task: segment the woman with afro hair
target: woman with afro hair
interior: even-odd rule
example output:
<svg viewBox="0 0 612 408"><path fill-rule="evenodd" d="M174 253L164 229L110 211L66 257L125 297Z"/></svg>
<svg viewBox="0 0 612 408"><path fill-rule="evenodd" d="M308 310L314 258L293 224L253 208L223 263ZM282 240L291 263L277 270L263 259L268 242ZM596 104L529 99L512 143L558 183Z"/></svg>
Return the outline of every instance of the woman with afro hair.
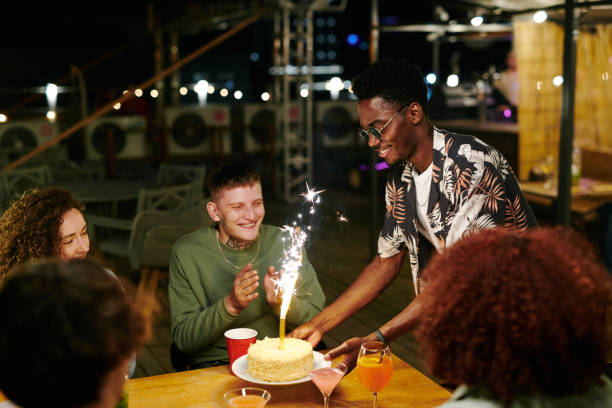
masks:
<svg viewBox="0 0 612 408"><path fill-rule="evenodd" d="M49 188L26 191L21 198L11 203L0 220L0 283L4 280L11 269L28 261L43 258L56 256L64 260L85 257L89 251L89 239L87 231L87 225L83 216L84 205L74 198L70 191L60 187L49 187Z"/></svg>
<svg viewBox="0 0 612 408"><path fill-rule="evenodd" d="M612 407L612 383L605 375L608 347L606 332L607 309L610 305L611 282L608 274L583 237L572 231L557 227L529 230L524 235L501 229L486 230L466 237L434 257L424 272L427 285L422 294L422 321L416 333L431 373L449 383L460 384L451 399L441 407L481 407L542 408L553 407L594 408Z"/></svg>

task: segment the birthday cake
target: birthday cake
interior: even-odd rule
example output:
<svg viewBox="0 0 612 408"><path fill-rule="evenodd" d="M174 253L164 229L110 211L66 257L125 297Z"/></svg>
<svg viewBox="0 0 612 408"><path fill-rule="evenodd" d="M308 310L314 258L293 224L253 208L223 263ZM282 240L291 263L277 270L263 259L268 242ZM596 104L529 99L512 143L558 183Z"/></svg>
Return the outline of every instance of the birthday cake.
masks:
<svg viewBox="0 0 612 408"><path fill-rule="evenodd" d="M247 358L248 368L249 375L261 380L276 382L282 382L295 380L307 376L312 369L314 363L312 347L309 342L300 339L290 338L285 338L285 346L283 350L279 349L280 338L266 338L259 340L249 346Z"/></svg>

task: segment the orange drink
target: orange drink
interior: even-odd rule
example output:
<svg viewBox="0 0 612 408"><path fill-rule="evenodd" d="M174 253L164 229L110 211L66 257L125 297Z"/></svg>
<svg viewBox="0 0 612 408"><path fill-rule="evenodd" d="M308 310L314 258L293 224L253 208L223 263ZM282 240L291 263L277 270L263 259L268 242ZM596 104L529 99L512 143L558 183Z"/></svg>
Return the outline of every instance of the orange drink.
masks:
<svg viewBox="0 0 612 408"><path fill-rule="evenodd" d="M386 387L390 380L393 372L393 366L390 349L388 344L378 341L370 341L361 345L357 362L357 372L359 381L372 392L373 398L373 408L377 408L377 402L378 392Z"/></svg>
<svg viewBox="0 0 612 408"><path fill-rule="evenodd" d="M262 408L266 405L267 401L266 399L258 395L245 395L243 396L237 396L233 397L228 400L228 404L230 408Z"/></svg>
<svg viewBox="0 0 612 408"><path fill-rule="evenodd" d="M380 354L368 354L366 355L360 356L357 362L357 374L361 383L372 392L376 392L380 391L386 387L390 380L393 372L393 363L390 355L384 355L381 363L380 358Z"/></svg>
<svg viewBox="0 0 612 408"><path fill-rule="evenodd" d="M263 408L271 398L271 394L267 390L251 387L244 387L231 390L224 394L224 399L228 408Z"/></svg>

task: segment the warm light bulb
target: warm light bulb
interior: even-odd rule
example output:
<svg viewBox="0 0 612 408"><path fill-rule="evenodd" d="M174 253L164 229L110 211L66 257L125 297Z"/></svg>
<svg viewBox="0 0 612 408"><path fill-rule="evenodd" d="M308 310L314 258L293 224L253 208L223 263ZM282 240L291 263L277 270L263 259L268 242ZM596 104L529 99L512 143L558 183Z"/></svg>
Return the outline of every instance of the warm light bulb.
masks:
<svg viewBox="0 0 612 408"><path fill-rule="evenodd" d="M55 99L57 98L58 90L58 86L52 83L48 83L46 86L45 91L47 98L51 99Z"/></svg>
<svg viewBox="0 0 612 408"><path fill-rule="evenodd" d="M208 89L208 82L204 80L199 80L195 86L194 87L194 91L198 94L200 95L206 93Z"/></svg>
<svg viewBox="0 0 612 408"><path fill-rule="evenodd" d="M533 21L538 24L543 22L547 20L547 15L546 11L542 10L535 12L533 16Z"/></svg>
<svg viewBox="0 0 612 408"><path fill-rule="evenodd" d="M339 91L343 89L344 89L344 83L339 77L335 76L330 79L330 90L335 91Z"/></svg>
<svg viewBox="0 0 612 408"><path fill-rule="evenodd" d="M484 20L482 16L476 16L472 18L470 22L471 22L472 26L476 27L480 26L483 22Z"/></svg>

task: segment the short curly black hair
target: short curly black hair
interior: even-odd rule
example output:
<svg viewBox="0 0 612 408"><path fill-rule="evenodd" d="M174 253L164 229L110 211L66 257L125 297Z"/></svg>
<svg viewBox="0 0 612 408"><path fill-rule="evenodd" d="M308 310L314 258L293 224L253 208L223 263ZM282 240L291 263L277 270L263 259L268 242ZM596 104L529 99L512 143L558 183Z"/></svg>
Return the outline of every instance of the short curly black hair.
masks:
<svg viewBox="0 0 612 408"><path fill-rule="evenodd" d="M374 63L363 72L354 78L352 87L354 93L358 100L363 100L370 99L374 97L380 97L386 101L402 106L415 102L419 103L424 111L427 112L427 99L428 89L420 68L404 59L386 58Z"/></svg>
<svg viewBox="0 0 612 408"><path fill-rule="evenodd" d="M217 199L217 194L223 189L229 187L233 187L245 185L251 185L260 181L260 177L251 167L244 163L238 162L232 162L228 163L225 163L214 169L209 175L207 181L207 186L210 194L213 200Z"/></svg>

